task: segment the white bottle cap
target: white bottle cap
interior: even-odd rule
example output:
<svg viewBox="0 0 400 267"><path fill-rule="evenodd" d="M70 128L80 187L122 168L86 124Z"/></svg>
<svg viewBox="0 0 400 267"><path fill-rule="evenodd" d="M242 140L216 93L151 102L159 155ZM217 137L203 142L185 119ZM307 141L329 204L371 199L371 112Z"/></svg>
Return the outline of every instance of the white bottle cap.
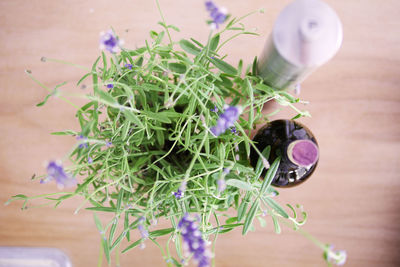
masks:
<svg viewBox="0 0 400 267"><path fill-rule="evenodd" d="M342 42L343 36L342 25L336 13L326 4L319 0L297 0L286 7L280 14L275 24L271 35L264 48L257 65L257 72L263 78L265 83L276 89L283 89L288 88L302 82L307 76L334 56L340 47Z"/></svg>
<svg viewBox="0 0 400 267"><path fill-rule="evenodd" d="M280 14L275 23L272 34L274 45L281 56L294 65L306 67L317 67L325 63L335 55L341 45L343 37L342 25L337 15L333 9L324 2L317 0L297 0L285 8Z"/></svg>

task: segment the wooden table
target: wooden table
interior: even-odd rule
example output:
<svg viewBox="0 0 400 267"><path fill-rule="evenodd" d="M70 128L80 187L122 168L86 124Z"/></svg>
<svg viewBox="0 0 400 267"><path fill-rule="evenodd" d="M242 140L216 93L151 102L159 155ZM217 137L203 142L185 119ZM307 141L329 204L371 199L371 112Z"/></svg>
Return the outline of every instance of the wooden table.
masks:
<svg viewBox="0 0 400 267"><path fill-rule="evenodd" d="M320 163L312 178L302 186L281 191L280 203L302 203L311 216L304 228L325 242L329 242L348 252L348 266L400 266L399 246L400 242L400 160L400 2L396 0L333 1L329 0L329 4L337 11L344 25L344 43L336 57L308 78L303 84L301 97L312 102L307 108L314 117L300 120L311 128L318 139L321 150ZM98 33L113 26L130 48L142 45L150 29L160 29L157 23L160 19L154 1L106 1L2 0L0 4L0 165L0 202L4 203L10 196L21 193L32 196L57 190L52 186L30 181L31 174L45 172L43 164L46 160L63 157L75 140L70 137L59 137L48 135L53 131L78 128L73 108L54 98L43 108L34 107L47 93L27 77L23 70L30 69L35 77L50 87L67 80L66 92L75 93L81 91L74 85L85 71L69 66L39 60L43 56L62 59L89 67L98 55ZM91 213L86 211L74 215L73 211L80 200L68 201L56 209L47 206L20 211L22 202L0 207L0 246L39 246L58 247L68 254L75 266L96 266L100 236L95 228ZM219 237L216 252L216 266L324 266L321 251L299 234L286 228L280 236L273 233L272 223L268 221L268 226L242 237L239 230ZM236 63L242 57L247 64L260 52L278 14L289 1L258 0L240 1L219 0L218 4L225 6L236 16L264 7L266 14L257 14L244 21L249 28L257 27L261 36L239 38L225 49L229 62ZM167 22L180 27L181 32L172 36L177 40L190 37L204 41L209 33L204 21L208 18L201 1L174 1L160 0ZM145 250L135 249L122 256L122 266L163 266L158 248L149 243ZM279 114L276 119L294 114L290 112Z"/></svg>

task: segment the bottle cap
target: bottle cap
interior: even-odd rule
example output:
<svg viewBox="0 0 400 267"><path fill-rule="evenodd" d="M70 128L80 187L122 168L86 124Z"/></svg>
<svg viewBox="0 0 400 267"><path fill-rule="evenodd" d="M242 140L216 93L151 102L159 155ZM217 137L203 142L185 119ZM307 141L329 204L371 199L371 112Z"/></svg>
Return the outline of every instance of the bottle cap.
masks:
<svg viewBox="0 0 400 267"><path fill-rule="evenodd" d="M272 34L272 38L275 46L281 56L294 65L306 67L316 67L322 65L334 56L340 47L343 39L343 34L341 21L333 9L325 3L319 0L297 0L286 7L280 14L274 26Z"/></svg>
<svg viewBox="0 0 400 267"><path fill-rule="evenodd" d="M297 140L290 143L287 149L287 155L290 161L295 164L299 166L305 166L303 167L309 166L317 162L317 161L319 157L319 150L316 144L313 142L309 140Z"/></svg>

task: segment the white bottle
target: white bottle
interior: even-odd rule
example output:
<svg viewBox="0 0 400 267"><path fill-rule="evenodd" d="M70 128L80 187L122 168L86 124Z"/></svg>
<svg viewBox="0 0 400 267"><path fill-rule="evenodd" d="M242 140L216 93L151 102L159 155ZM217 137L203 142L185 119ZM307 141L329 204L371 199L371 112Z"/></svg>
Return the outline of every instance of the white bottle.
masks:
<svg viewBox="0 0 400 267"><path fill-rule="evenodd" d="M343 37L342 25L340 19L332 8L325 3L319 0L297 0L289 5L281 12L276 21L272 32L258 61L257 68L258 73L264 80L266 84L276 89L286 89L302 82L309 74L332 58L340 48Z"/></svg>

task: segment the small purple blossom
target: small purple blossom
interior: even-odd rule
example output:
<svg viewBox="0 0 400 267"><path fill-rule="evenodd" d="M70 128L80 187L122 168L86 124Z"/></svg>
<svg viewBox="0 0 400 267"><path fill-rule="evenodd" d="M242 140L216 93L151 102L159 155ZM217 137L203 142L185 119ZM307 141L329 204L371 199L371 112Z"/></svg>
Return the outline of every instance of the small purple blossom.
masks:
<svg viewBox="0 0 400 267"><path fill-rule="evenodd" d="M174 195L176 199L180 199L184 196L184 192L180 189L178 189L177 192L173 192L173 196Z"/></svg>
<svg viewBox="0 0 400 267"><path fill-rule="evenodd" d="M218 111L217 105L216 107L215 105L213 109L211 109L211 112L213 112L217 113Z"/></svg>
<svg viewBox="0 0 400 267"><path fill-rule="evenodd" d="M105 86L109 89L110 89L114 88L114 85L110 83Z"/></svg>
<svg viewBox="0 0 400 267"><path fill-rule="evenodd" d="M59 163L55 161L51 161L47 166L47 170L48 176L44 179L41 180L40 183L46 183L54 179L59 189L61 189L76 186L77 182L75 178L69 174L65 172L63 166Z"/></svg>
<svg viewBox="0 0 400 267"><path fill-rule="evenodd" d="M181 230L181 234L183 238L184 243L188 250L192 253L194 258L197 262L199 267L205 267L210 266L210 254L206 247L206 243L202 237L202 234L199 229L198 223L194 220L190 218L188 214L185 214L179 222L178 225L178 229Z"/></svg>
<svg viewBox="0 0 400 267"><path fill-rule="evenodd" d="M236 127L232 127L231 130L232 133L237 134L237 132Z"/></svg>
<svg viewBox="0 0 400 267"><path fill-rule="evenodd" d="M112 142L108 141L107 143L106 141L106 147L108 147L108 148L112 146Z"/></svg>
<svg viewBox="0 0 400 267"><path fill-rule="evenodd" d="M122 43L122 41L117 38L114 34L112 30L107 30L109 31L100 33L100 49L104 49L110 52L111 53L116 53L118 52L120 48L119 47Z"/></svg>
<svg viewBox="0 0 400 267"><path fill-rule="evenodd" d="M130 69L130 71L133 67L133 65L128 63L124 65L124 67Z"/></svg>
<svg viewBox="0 0 400 267"><path fill-rule="evenodd" d="M212 20L212 27L219 28L219 25L225 22L225 21L227 17L227 10L224 8L223 7L221 8L215 5L216 4L212 1L206 1L205 4L207 10L210 14L210 16Z"/></svg>
<svg viewBox="0 0 400 267"><path fill-rule="evenodd" d="M230 173L230 168L224 168L223 170L223 174L226 175Z"/></svg>
<svg viewBox="0 0 400 267"><path fill-rule="evenodd" d="M175 197L175 198L179 200L180 199L184 197L184 195L186 188L186 181L183 181L177 191L172 193Z"/></svg>
<svg viewBox="0 0 400 267"><path fill-rule="evenodd" d="M79 148L88 148L87 139L88 138L82 135L80 135L75 138L78 140L82 140L80 144L79 143Z"/></svg>
<svg viewBox="0 0 400 267"><path fill-rule="evenodd" d="M230 106L225 109L224 113L220 115L219 119L217 121L217 125L211 128L211 132L216 136L218 136L226 131L228 128L233 126L237 119L238 119L241 112L241 108L239 107L234 106Z"/></svg>
<svg viewBox="0 0 400 267"><path fill-rule="evenodd" d="M139 224L138 227L138 229L141 235L142 239L147 239L149 237L149 233L148 232L143 225L144 224Z"/></svg>
<svg viewBox="0 0 400 267"><path fill-rule="evenodd" d="M93 163L93 159L89 156L88 157L88 162L89 164Z"/></svg>
<svg viewBox="0 0 400 267"><path fill-rule="evenodd" d="M141 245L140 243L140 248L143 249L146 247L144 240L148 239L149 235L148 231L145 227L144 224L145 220L145 216L144 218L143 216L139 218L139 223L137 227L140 233L142 240Z"/></svg>
<svg viewBox="0 0 400 267"><path fill-rule="evenodd" d="M220 193L224 191L226 188L226 182L224 178L220 178L217 182L218 188L218 192L220 192Z"/></svg>

